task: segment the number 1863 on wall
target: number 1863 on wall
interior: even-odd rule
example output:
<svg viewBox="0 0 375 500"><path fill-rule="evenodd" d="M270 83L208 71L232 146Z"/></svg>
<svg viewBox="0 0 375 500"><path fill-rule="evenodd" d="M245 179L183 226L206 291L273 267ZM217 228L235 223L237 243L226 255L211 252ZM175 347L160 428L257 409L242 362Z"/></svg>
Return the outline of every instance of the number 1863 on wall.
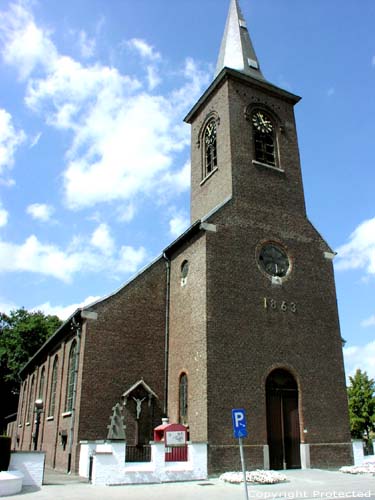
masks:
<svg viewBox="0 0 375 500"><path fill-rule="evenodd" d="M289 312L296 313L297 311L297 306L295 302L279 301L274 300L276 299L264 297L263 300L263 304L265 309L270 310L285 312Z"/></svg>

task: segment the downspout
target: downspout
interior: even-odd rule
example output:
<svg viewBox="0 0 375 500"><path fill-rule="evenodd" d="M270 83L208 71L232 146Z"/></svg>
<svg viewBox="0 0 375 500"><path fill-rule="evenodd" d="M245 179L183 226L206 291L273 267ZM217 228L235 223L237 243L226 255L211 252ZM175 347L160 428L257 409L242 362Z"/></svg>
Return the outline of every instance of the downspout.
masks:
<svg viewBox="0 0 375 500"><path fill-rule="evenodd" d="M71 467L73 444L73 440L75 421L75 410L77 389L78 375L79 358L80 352L81 330L81 323L76 321L73 316L72 323L72 329L76 328L76 349L74 365L74 373L73 394L72 398L73 400L72 404L71 417L71 423L69 437L68 455L68 459L67 472L70 473L71 471Z"/></svg>
<svg viewBox="0 0 375 500"><path fill-rule="evenodd" d="M164 356L165 354L164 365L164 398L163 411L164 417L168 417L168 382L169 360L169 323L170 301L170 260L164 251L163 255L166 265L166 295L165 318L165 349Z"/></svg>

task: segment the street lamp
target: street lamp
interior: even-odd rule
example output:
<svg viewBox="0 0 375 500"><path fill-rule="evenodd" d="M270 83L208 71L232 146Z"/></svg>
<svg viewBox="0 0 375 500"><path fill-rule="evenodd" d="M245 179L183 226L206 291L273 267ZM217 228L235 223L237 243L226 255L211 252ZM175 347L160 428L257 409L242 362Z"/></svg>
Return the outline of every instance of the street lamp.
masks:
<svg viewBox="0 0 375 500"><path fill-rule="evenodd" d="M41 415L43 411L43 400L41 399L37 399L34 404L35 406L35 410L36 418L35 422L36 426L35 428L34 443L34 451L38 450L37 449L40 425Z"/></svg>

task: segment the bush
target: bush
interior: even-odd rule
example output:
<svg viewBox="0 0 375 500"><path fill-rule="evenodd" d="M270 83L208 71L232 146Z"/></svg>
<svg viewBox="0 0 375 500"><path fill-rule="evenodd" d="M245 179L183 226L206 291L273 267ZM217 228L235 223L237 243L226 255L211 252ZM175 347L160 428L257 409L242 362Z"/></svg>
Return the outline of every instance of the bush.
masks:
<svg viewBox="0 0 375 500"><path fill-rule="evenodd" d="M7 471L10 462L11 452L11 438L8 436L0 436L0 471Z"/></svg>

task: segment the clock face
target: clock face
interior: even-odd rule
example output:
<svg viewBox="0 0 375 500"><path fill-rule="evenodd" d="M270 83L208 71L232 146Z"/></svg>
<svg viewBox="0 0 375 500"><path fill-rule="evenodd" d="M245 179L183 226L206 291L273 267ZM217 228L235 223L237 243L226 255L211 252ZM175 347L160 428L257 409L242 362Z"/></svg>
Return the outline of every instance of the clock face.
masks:
<svg viewBox="0 0 375 500"><path fill-rule="evenodd" d="M206 145L211 145L216 139L216 123L213 121L212 121L207 125L205 133L205 139Z"/></svg>
<svg viewBox="0 0 375 500"><path fill-rule="evenodd" d="M271 133L273 129L273 125L270 119L260 111L257 111L257 112L253 114L252 119L253 125L257 130L263 134L270 133Z"/></svg>
<svg viewBox="0 0 375 500"><path fill-rule="evenodd" d="M290 266L289 259L284 249L277 245L273 243L269 243L263 246L259 254L259 262L261 267L265 272L271 276L280 277L284 277L287 273Z"/></svg>

